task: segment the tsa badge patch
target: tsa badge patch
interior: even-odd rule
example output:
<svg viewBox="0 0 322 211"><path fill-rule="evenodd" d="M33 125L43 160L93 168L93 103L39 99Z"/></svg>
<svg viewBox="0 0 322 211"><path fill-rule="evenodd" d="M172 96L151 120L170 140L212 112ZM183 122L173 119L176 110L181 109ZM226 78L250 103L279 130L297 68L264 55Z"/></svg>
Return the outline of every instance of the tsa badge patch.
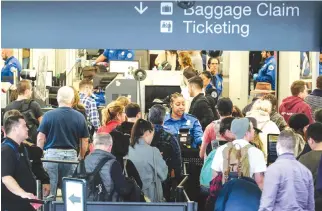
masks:
<svg viewBox="0 0 322 211"><path fill-rule="evenodd" d="M274 66L273 65L269 65L268 68L268 70L272 71L273 69L274 71Z"/></svg>
<svg viewBox="0 0 322 211"><path fill-rule="evenodd" d="M19 70L17 68L13 67L11 67L10 70L12 72L17 72Z"/></svg>
<svg viewBox="0 0 322 211"><path fill-rule="evenodd" d="M127 56L128 59L132 58L133 54L132 56L132 53L128 53Z"/></svg>
<svg viewBox="0 0 322 211"><path fill-rule="evenodd" d="M216 92L215 90L211 92L211 96L214 98L217 98L218 94L217 95L217 90Z"/></svg>

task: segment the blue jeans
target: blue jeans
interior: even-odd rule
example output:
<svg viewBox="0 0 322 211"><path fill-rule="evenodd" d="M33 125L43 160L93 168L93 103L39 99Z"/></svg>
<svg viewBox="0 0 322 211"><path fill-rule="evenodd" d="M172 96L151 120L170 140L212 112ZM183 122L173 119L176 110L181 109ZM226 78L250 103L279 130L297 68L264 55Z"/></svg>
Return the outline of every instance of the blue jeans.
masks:
<svg viewBox="0 0 322 211"><path fill-rule="evenodd" d="M58 182L64 177L71 177L73 174L77 166L77 164L65 164L59 163L45 162L43 165L48 174L50 178L50 184L51 186L50 195L54 196L54 200L56 198ZM44 152L44 158L50 160L58 160L73 161L77 161L77 154L76 150L70 149L67 150L63 149L49 149Z"/></svg>

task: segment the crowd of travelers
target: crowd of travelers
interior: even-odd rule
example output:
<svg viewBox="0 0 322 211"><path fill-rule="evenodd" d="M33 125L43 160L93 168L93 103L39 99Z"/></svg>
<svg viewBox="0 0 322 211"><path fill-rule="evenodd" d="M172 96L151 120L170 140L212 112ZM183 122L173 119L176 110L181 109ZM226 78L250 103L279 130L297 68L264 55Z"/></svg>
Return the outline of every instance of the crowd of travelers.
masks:
<svg viewBox="0 0 322 211"><path fill-rule="evenodd" d="M108 104L100 113L92 98L93 84L88 80L82 81L79 86L79 92L72 87L65 86L58 89L57 100L59 107L44 113L37 102L31 99L32 87L29 81L21 80L17 86L17 98L7 106L3 118L1 155L2 193L2 207L6 210L35 210L36 205L26 199L36 199L36 178L42 182L46 199L55 200L63 177L77 176L77 164L55 163L42 163L40 158L65 161L84 161L87 175L95 174L92 180L88 180L88 200L98 201L145 202L175 202L175 189L184 177L184 159L188 151L197 152L197 157L202 160L202 166L190 166L187 193L191 201L197 201L199 210L252 210L256 211L289 210L317 211L322 210L322 76L317 77L317 87L309 95L304 81L294 81L290 89L292 96L285 98L278 108L276 96L268 94L256 99L241 110L228 98L211 99L205 92L207 73L186 78L188 93L192 99L188 110L185 97L180 93L173 93L170 97L169 114L163 105L156 104L149 109L148 118L144 119L139 105L122 97ZM271 151L275 151L275 162L270 162ZM275 143L270 140L270 134L278 137Z"/></svg>

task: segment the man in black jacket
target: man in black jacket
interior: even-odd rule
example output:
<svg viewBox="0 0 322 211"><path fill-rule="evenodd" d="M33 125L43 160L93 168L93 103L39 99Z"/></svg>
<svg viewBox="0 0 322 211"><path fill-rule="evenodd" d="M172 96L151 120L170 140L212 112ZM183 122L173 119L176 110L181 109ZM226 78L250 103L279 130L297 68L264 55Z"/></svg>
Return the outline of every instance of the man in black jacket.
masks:
<svg viewBox="0 0 322 211"><path fill-rule="evenodd" d="M132 128L134 124L137 120L141 118L140 106L138 104L134 103L129 103L125 108L125 112L127 117L127 121L123 122L120 126L119 125L116 129L121 132L125 134L129 134L130 136Z"/></svg>
<svg viewBox="0 0 322 211"><path fill-rule="evenodd" d="M214 119L214 115L209 102L202 92L203 85L203 81L201 77L200 76L196 76L189 79L188 88L189 93L191 97L193 97L190 108L188 113L195 116L200 122L201 125L203 130L204 131L208 124L210 124Z"/></svg>
<svg viewBox="0 0 322 211"><path fill-rule="evenodd" d="M130 143L130 139L131 133L132 128L137 119L141 118L140 106L135 103L131 103L125 107L125 112L127 117L127 121L125 121L120 125L115 128L110 134L112 136L113 140L119 140L122 142L126 142L127 140L129 144ZM112 154L116 156L116 158L121 164L123 167L123 158L128 152L128 145L122 145L118 144L112 147Z"/></svg>
<svg viewBox="0 0 322 211"><path fill-rule="evenodd" d="M85 164L86 172L93 172L101 160L106 158L107 160L99 172L103 185L104 183L105 190L104 195L105 193L104 200L109 201L117 202L122 198L128 196L133 191L134 187L134 183L126 180L124 175L123 175L121 166L119 162L117 162L115 157L111 153L112 146L113 144L113 140L110 134L95 134L93 140L94 138L94 151L89 155L85 159Z"/></svg>
<svg viewBox="0 0 322 211"><path fill-rule="evenodd" d="M43 155L43 150L42 150L30 141L32 140L27 139L20 144L19 151L24 154L24 149L26 149L26 151L31 164L31 169L36 179L41 181L43 188L43 192L45 196L48 196L50 191L50 181L48 173L44 170L43 165L41 159ZM22 114L17 110L10 110L5 113L3 117L3 119L4 123L8 117L13 116L21 116ZM6 139L6 134L3 127L2 130L4 137L1 141L2 142Z"/></svg>
<svg viewBox="0 0 322 211"><path fill-rule="evenodd" d="M124 159L128 154L130 142L131 131L134 124L137 120L137 119L141 118L140 106L135 103L131 103L125 107L125 112L127 116L127 121L124 122L113 130L110 134L113 140L114 140L111 152L115 157L118 162L120 163L122 171L125 169L127 171L128 177L133 178L139 187L142 188L142 182L138 172L136 168L131 160L127 159L126 163L125 164Z"/></svg>
<svg viewBox="0 0 322 211"><path fill-rule="evenodd" d="M6 210L11 211L18 210L31 211L35 210L27 199L36 199L36 181L30 165L28 154L22 143L28 136L28 130L23 115L11 115L4 119L4 131L6 136L1 146L1 200L2 200L1 204L2 210Z"/></svg>

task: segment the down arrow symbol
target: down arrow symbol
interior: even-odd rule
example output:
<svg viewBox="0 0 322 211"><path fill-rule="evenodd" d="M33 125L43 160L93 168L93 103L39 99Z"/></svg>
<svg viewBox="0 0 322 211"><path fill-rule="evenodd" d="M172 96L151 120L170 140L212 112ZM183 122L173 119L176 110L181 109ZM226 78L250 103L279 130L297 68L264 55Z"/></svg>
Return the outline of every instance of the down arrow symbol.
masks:
<svg viewBox="0 0 322 211"><path fill-rule="evenodd" d="M142 15L148 8L146 5L143 9L143 4L144 3L140 2L140 8L139 8L136 6L134 7L137 11L138 12Z"/></svg>

